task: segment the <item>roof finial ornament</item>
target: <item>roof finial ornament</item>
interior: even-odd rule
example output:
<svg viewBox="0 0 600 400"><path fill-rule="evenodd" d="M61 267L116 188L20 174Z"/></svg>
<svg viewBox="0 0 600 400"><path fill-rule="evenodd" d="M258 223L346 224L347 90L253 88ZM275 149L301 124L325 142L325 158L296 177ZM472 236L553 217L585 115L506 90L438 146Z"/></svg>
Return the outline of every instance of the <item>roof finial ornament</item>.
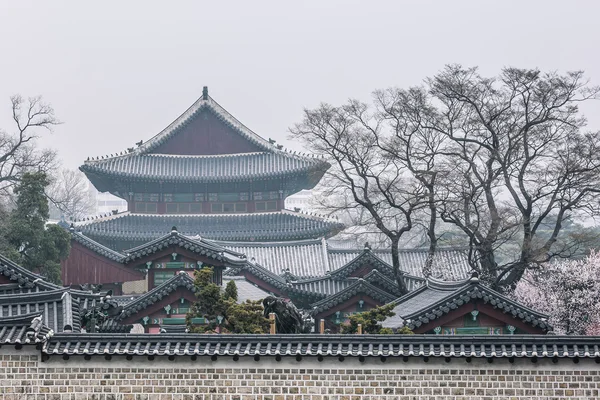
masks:
<svg viewBox="0 0 600 400"><path fill-rule="evenodd" d="M479 281L479 272L477 271L473 271L471 274L470 282L474 283L478 283Z"/></svg>
<svg viewBox="0 0 600 400"><path fill-rule="evenodd" d="M209 87L205 86L203 88L202 96L203 100L208 100L208 88Z"/></svg>
<svg viewBox="0 0 600 400"><path fill-rule="evenodd" d="M367 251L371 250L371 246L368 241L366 243L365 241L364 250Z"/></svg>
<svg viewBox="0 0 600 400"><path fill-rule="evenodd" d="M174 235L178 233L176 226L173 226L171 229L171 234Z"/></svg>

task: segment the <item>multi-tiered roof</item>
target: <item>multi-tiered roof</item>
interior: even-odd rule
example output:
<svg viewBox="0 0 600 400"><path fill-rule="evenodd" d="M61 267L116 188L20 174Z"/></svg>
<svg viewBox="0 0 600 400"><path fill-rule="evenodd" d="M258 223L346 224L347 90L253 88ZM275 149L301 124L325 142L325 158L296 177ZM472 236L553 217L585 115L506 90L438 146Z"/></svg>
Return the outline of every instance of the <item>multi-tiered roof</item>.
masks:
<svg viewBox="0 0 600 400"><path fill-rule="evenodd" d="M82 231L98 241L114 246L114 241L130 241L123 248L139 244L155 238L175 224L188 235L199 235L222 240L282 240L313 238L330 235L342 229L339 223L283 210L285 197L304 189L309 189L315 186L329 167L328 163L321 159L288 151L271 139L266 140L246 127L210 97L205 86L201 98L165 129L146 142L141 141L126 151L108 156L89 159L80 168L99 191L108 192L127 200L129 213L118 218L98 219L85 224Z"/></svg>

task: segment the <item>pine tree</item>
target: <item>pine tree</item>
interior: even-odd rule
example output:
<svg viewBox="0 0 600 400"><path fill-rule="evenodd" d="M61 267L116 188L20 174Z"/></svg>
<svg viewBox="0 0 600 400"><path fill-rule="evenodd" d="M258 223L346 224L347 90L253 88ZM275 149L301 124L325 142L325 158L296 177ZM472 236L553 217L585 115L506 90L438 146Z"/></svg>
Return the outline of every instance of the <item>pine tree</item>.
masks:
<svg viewBox="0 0 600 400"><path fill-rule="evenodd" d="M395 315L396 314L392 311L395 306L394 304L388 304L383 306L374 308L368 311L363 312L350 316L348 325L342 326L342 334L354 334L358 333L358 325L361 324L363 334L389 334L394 332L388 328L384 328L379 324L387 318ZM408 334L412 333L411 330L403 329L397 333Z"/></svg>
<svg viewBox="0 0 600 400"><path fill-rule="evenodd" d="M7 248L1 250L9 257L29 270L40 273L53 283L60 284L61 278L60 261L68 257L70 249L70 234L57 225L46 226L49 216L48 202L45 193L45 189L49 182L45 173L25 173L14 191L17 196L15 209L9 214L6 232L6 239L4 244Z"/></svg>
<svg viewBox="0 0 600 400"><path fill-rule="evenodd" d="M231 299L235 301L239 300L238 299L238 292L236 283L232 280L230 280L227 284L226 286L224 295L225 299Z"/></svg>
<svg viewBox="0 0 600 400"><path fill-rule="evenodd" d="M230 281L224 291L212 281L213 273L213 268L204 268L194 273L194 283L197 299L186 316L186 323L190 332L205 333L212 333L218 331L224 333L266 333L270 323L263 315L263 308L260 301L247 301L241 304L237 304L237 287L234 281ZM192 318L203 317L206 322L201 325L192 325Z"/></svg>

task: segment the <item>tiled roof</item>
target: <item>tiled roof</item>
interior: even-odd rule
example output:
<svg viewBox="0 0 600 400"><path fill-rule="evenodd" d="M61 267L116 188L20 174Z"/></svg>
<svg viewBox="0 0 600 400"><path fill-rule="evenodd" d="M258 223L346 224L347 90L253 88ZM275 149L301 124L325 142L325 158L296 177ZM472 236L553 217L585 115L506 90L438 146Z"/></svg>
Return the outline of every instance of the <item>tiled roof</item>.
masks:
<svg viewBox="0 0 600 400"><path fill-rule="evenodd" d="M286 280L282 277L270 271L254 261L255 260L251 260L244 265L237 268L233 268L227 271L226 274L228 276L233 276L237 274L242 270L246 270L256 277L265 282L283 291L286 288L287 284Z"/></svg>
<svg viewBox="0 0 600 400"><path fill-rule="evenodd" d="M334 278L341 279L348 277L356 270L366 265L373 267L389 276L394 276L393 269L391 265L385 262L368 248L366 248L363 252L341 267L334 270L331 274Z"/></svg>
<svg viewBox="0 0 600 400"><path fill-rule="evenodd" d="M225 287L229 281L234 281L236 285L238 292L238 303L246 302L244 301L249 300L255 301L261 300L268 296L272 295L272 294L261 289L241 276L231 276L223 278L223 287Z"/></svg>
<svg viewBox="0 0 600 400"><path fill-rule="evenodd" d="M209 182L272 177L287 175L291 173L317 171L323 173L331 166L322 159L288 153L253 132L236 119L208 95L204 95L165 129L132 151L125 154L89 160L81 167L81 171L138 179L161 179L182 182ZM210 112L227 125L240 136L258 146L262 151L253 153L239 154L187 156L179 156L150 153L156 148L177 134L187 125L200 116L203 111Z"/></svg>
<svg viewBox="0 0 600 400"><path fill-rule="evenodd" d="M158 154L146 154L142 155L128 154L103 160L88 161L80 167L82 171L144 181L166 180L171 182L186 183L208 183L260 179L273 179L294 174L308 173L314 170L325 170L330 166L321 159L301 157L282 151L274 152L259 152L238 154L186 156Z"/></svg>
<svg viewBox="0 0 600 400"><path fill-rule="evenodd" d="M118 305L123 306L131 302L141 295L137 294L132 294L130 295L126 295L114 296L113 295L112 300L116 301Z"/></svg>
<svg viewBox="0 0 600 400"><path fill-rule="evenodd" d="M400 296L400 292L396 281L377 270L373 270L364 276L364 280L374 285L382 288L388 292L397 296ZM423 285L426 279L422 278L415 277L408 275L404 275L404 280L406 284L408 292L415 290Z"/></svg>
<svg viewBox="0 0 600 400"><path fill-rule="evenodd" d="M122 320L138 312L159 301L181 287L186 288L193 292L195 291L193 278L188 273L181 271L173 277L132 301L125 305L121 314L118 319Z"/></svg>
<svg viewBox="0 0 600 400"><path fill-rule="evenodd" d="M102 323L98 328L98 332L103 333L130 333L134 325L128 324L122 324L118 321L114 319L108 319Z"/></svg>
<svg viewBox="0 0 600 400"><path fill-rule="evenodd" d="M198 236L212 240L251 241L291 240L332 235L342 229L343 225L337 222L287 210L278 212L239 214L200 214L178 215L160 215L124 213L104 219L95 219L76 222L79 231L97 241L116 240L138 241L145 242L159 238L176 226L181 234L188 236Z"/></svg>
<svg viewBox="0 0 600 400"><path fill-rule="evenodd" d="M325 239L314 239L282 242L218 242L223 246L244 254L250 259L254 258L257 262L274 273L283 276L287 274L300 279L323 277L329 273L333 276L346 277L364 263L371 262L380 267L382 271L388 271L392 276L391 257L391 252L378 250L350 249L332 248ZM460 249L439 248L434 261L440 266L446 266L448 279L454 280L453 276L458 276L461 280L469 275L471 270L465 250ZM400 269L410 276L423 278L422 269L427 257L427 249L407 249L400 251Z"/></svg>
<svg viewBox="0 0 600 400"><path fill-rule="evenodd" d="M444 274L440 278L446 280L457 280L466 278L472 269L468 262L468 255L466 249L446 248L438 248L433 263L433 270L442 272ZM400 249L399 253L400 265L400 269L410 275L419 277L423 277L422 269L424 266L428 256L428 249ZM352 261L362 253L363 249L339 249L331 248L328 253L329 263L332 272L339 269ZM391 251L387 250L371 250L382 262L392 265Z"/></svg>
<svg viewBox="0 0 600 400"><path fill-rule="evenodd" d="M222 245L238 252L245 253L249 260L253 258L263 266L275 274L279 275L287 271L297 277L323 277L329 269L327 259L327 248L325 240L321 239L314 239L312 240L282 241L267 243L243 242L221 242Z"/></svg>
<svg viewBox="0 0 600 400"><path fill-rule="evenodd" d="M16 283L21 287L25 289L44 290L51 290L58 289L61 287L45 281L43 277L27 270L0 254L0 273Z"/></svg>
<svg viewBox="0 0 600 400"><path fill-rule="evenodd" d="M391 302L397 297L375 286L361 278L359 278L342 290L315 303L311 304L314 313L322 312L330 309L338 305L359 294L365 294L374 299L379 301L383 304Z"/></svg>
<svg viewBox="0 0 600 400"><path fill-rule="evenodd" d="M274 357L276 361L284 357L293 357L297 360L304 356L327 357L354 357L371 358L378 357L483 358L493 359L506 358L510 361L514 358L600 358L600 338L592 336L521 335L477 336L457 335L453 336L435 335L228 335L167 334L160 335L142 334L138 335L126 334L105 335L99 334L58 334L49 339L44 345L42 352L49 355L85 355L180 356L233 357L233 363L240 357L253 357L257 362L262 357Z"/></svg>
<svg viewBox="0 0 600 400"><path fill-rule="evenodd" d="M230 250L219 245L212 241L205 240L201 238L196 238L192 239L179 233L177 230L173 229L169 234L165 235L138 247L124 251L125 255L123 262L127 263L157 252L174 245L183 248L194 253L221 261L236 264L245 264L245 255Z"/></svg>
<svg viewBox="0 0 600 400"><path fill-rule="evenodd" d="M40 312L35 313L25 314L14 316L4 317L0 318L0 344L22 344L39 343L44 342L52 336L54 332L48 326L43 323L43 319Z"/></svg>
<svg viewBox="0 0 600 400"><path fill-rule="evenodd" d="M513 301L501 294L480 284L478 278L471 278L466 280L455 282L446 282L429 279L426 285L394 301L396 306L393 310L396 315L385 320L382 326L395 328L405 325L412 329L435 320L445 315L464 304L477 300L489 304L518 319L532 326L536 326L545 331L552 329L548 324L548 316L535 311Z"/></svg>
<svg viewBox="0 0 600 400"><path fill-rule="evenodd" d="M78 301L73 299L68 288L63 288L59 289L29 293L13 294L0 296L0 318L40 313L43 323L55 332L70 331L78 331L81 327Z"/></svg>
<svg viewBox="0 0 600 400"><path fill-rule="evenodd" d="M317 297L325 297L335 294L351 285L357 281L358 277L351 277L340 279L328 275L323 277L288 282L286 292L304 295L311 295ZM375 269L367 274L362 278L366 281L381 288L397 298L399 295L398 287L395 281L382 274ZM423 285L424 279L405 275L405 281L409 290L413 290Z"/></svg>
<svg viewBox="0 0 600 400"><path fill-rule="evenodd" d="M71 236L73 240L87 248L109 259L120 263L124 261L125 256L121 253L113 250L91 239L80 232L77 232L72 226L70 229Z"/></svg>

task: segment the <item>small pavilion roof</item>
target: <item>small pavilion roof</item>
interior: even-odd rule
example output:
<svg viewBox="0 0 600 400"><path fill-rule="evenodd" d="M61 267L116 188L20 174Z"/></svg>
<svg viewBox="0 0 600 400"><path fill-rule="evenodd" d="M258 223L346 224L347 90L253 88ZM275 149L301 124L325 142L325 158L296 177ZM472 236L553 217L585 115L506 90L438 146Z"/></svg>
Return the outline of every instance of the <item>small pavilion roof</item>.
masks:
<svg viewBox="0 0 600 400"><path fill-rule="evenodd" d="M545 331L552 329L548 323L548 316L528 308L514 301L492 289L481 284L475 274L473 277L461 281L449 282L440 281L435 279L428 279L426 285L394 301L395 306L393 310L396 315L385 320L382 325L386 327L398 328L405 325L413 329L442 317L462 305L474 301L482 301L532 326L536 326Z"/></svg>
<svg viewBox="0 0 600 400"><path fill-rule="evenodd" d="M388 303L394 300L397 297L385 291L361 278L358 278L351 284L344 289L324 299L312 304L313 312L316 313L322 312L330 309L346 301L359 294L364 294L384 304Z"/></svg>

